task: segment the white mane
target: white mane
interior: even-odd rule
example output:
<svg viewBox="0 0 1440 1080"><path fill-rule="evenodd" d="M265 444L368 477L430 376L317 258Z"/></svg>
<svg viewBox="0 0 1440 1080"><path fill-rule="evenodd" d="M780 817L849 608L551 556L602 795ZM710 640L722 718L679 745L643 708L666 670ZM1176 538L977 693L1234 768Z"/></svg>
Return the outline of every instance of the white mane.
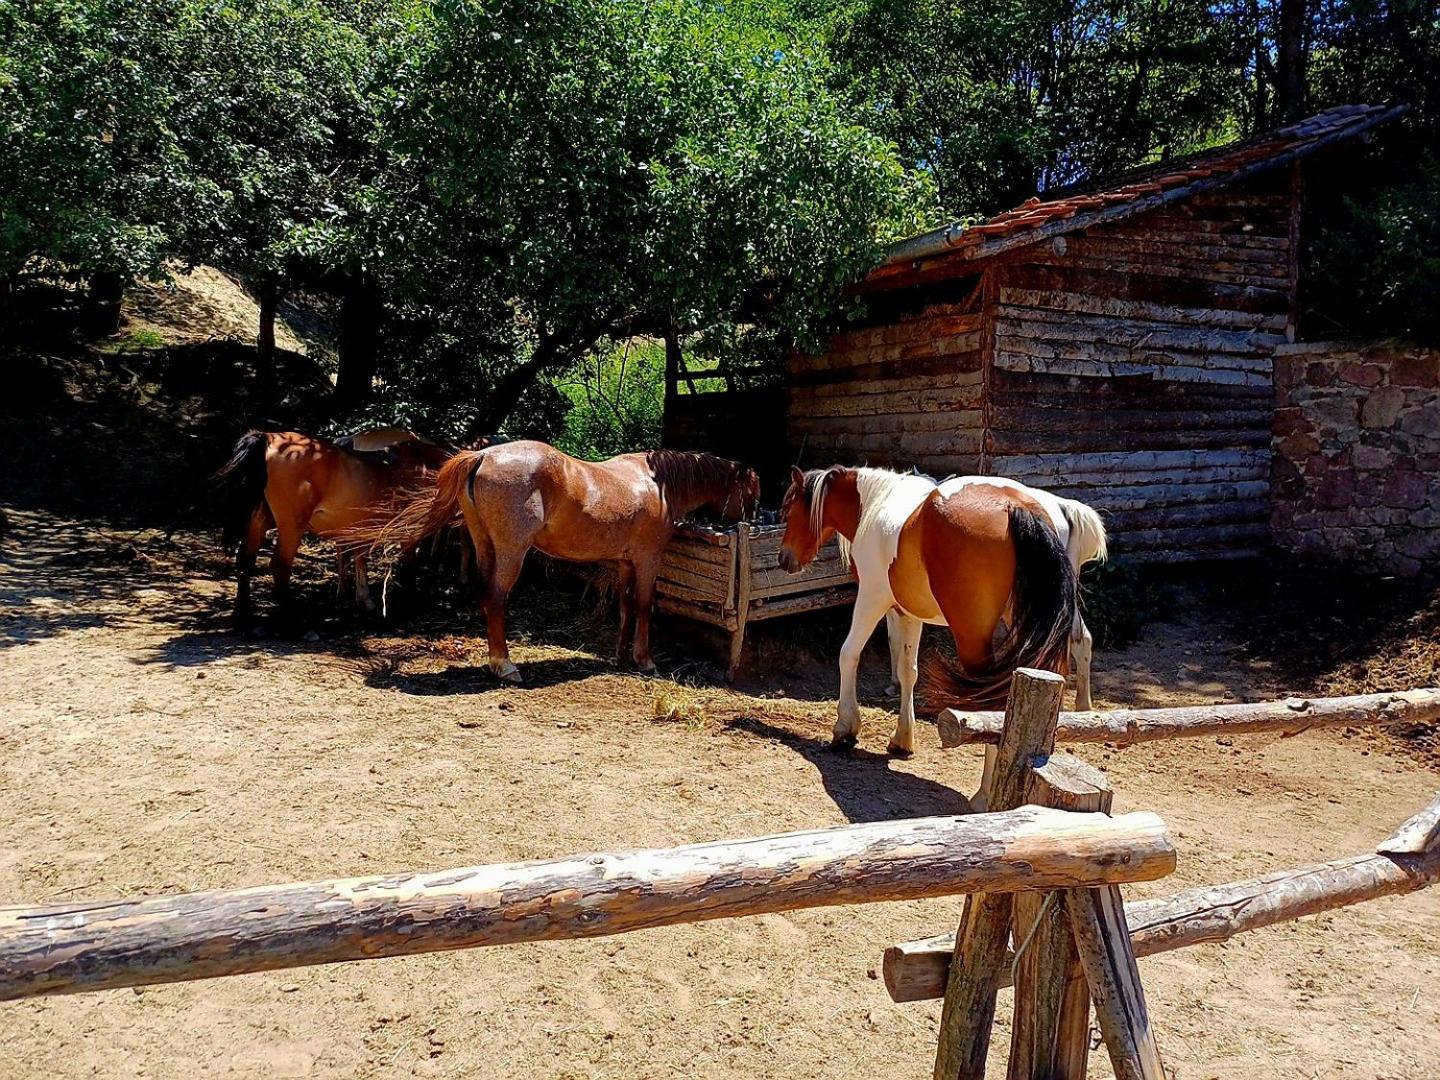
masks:
<svg viewBox="0 0 1440 1080"><path fill-rule="evenodd" d="M838 534L836 540L842 562L848 570L852 564L852 546L862 540L882 518L893 494L900 488L920 481L933 488L935 483L927 477L877 468L864 467L855 469L860 513L853 542ZM827 471L817 482L810 509L812 527L818 537L821 533L825 504L831 474Z"/></svg>

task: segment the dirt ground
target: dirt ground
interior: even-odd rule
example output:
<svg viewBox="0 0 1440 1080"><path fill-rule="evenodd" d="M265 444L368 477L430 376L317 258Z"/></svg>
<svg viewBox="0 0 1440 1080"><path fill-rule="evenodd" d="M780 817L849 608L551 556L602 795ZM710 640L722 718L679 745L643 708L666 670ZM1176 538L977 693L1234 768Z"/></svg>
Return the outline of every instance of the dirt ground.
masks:
<svg viewBox="0 0 1440 1080"><path fill-rule="evenodd" d="M311 588L312 634L235 636L223 615L229 589L204 537L130 532L11 507L0 563L0 903L103 898L555 856L595 849L660 846L883 818L963 812L981 773L978 753L940 750L932 728L908 762L882 755L889 728L879 663L871 656L865 686L872 709L859 752L838 756L825 748L835 693L830 663L803 659L790 631L774 628L757 638L756 672L733 691L714 684L710 651L663 622L656 631L664 679L617 673L608 658L609 625L539 581L520 593L517 656L529 685L500 688L483 670L484 645L471 616L354 634L322 615L330 600ZM911 1077L929 1074L940 1003L893 1005L876 975L885 946L955 926L960 900L818 910L638 933L617 938L393 959L0 1005L0 1077L384 1076L549 1077ZM1161 1046L1175 1078L1440 1076L1440 891L1377 902L1141 962ZM1154 809L1170 823L1181 853L1174 877L1132 890L1139 897L1369 849L1440 787L1431 758L1384 735L1361 732L1178 742L1120 751L1080 748L1114 780L1118 809ZM1149 625L1134 647L1096 656L1096 690L1101 706L1256 699L1309 690L1237 646L1246 631L1224 612L1190 604ZM840 624L820 619L807 630L812 646L838 647ZM1002 994L993 1063L1001 1067L1012 1003ZM304 568L312 582L328 569L315 557ZM1110 1075L1102 1050L1093 1073Z"/></svg>

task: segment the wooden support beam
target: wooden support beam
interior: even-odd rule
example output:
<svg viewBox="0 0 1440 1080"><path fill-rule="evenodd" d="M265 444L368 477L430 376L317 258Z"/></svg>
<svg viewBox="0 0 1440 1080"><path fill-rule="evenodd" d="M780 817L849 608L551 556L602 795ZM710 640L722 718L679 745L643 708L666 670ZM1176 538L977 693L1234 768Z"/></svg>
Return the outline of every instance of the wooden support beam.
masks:
<svg viewBox="0 0 1440 1080"><path fill-rule="evenodd" d="M951 895L984 890L1039 889L1160 877L1172 871L1176 853L1162 821L1150 813L1113 818L1029 807L1007 813L880 822L667 849L591 854L553 860L145 898L0 908L0 999L213 977L294 966L524 942L601 936L668 925L815 907Z"/></svg>
<svg viewBox="0 0 1440 1080"><path fill-rule="evenodd" d="M1167 1080L1153 1031L1118 887L1106 887L1066 890L1064 901L1096 1016L1117 1080Z"/></svg>
<svg viewBox="0 0 1440 1080"><path fill-rule="evenodd" d="M1058 721L1057 742L1103 742L1126 746L1157 739L1265 732L1295 735L1315 728L1433 722L1440 718L1440 688L1426 688L1400 692L1329 698L1294 698L1274 702L1153 709L1121 709L1105 711L1062 713ZM1002 713L942 710L937 720L942 746L953 747L974 743L999 743L1005 720Z"/></svg>
<svg viewBox="0 0 1440 1080"><path fill-rule="evenodd" d="M1089 1051L1090 997L1083 978L1060 892L1023 894L1015 896L1012 940L1020 951L1010 967L1014 975L1014 1013L1008 1073L1009 1080L1085 1080ZM1032 769L1026 789L1026 803L1074 811L1110 813L1113 795L1103 773L1067 754L1054 754L1042 765Z"/></svg>
<svg viewBox="0 0 1440 1080"><path fill-rule="evenodd" d="M1127 904L1126 913L1136 956L1146 957L1204 943L1224 942L1236 936L1310 915L1388 896L1406 894L1440 883L1440 848L1416 855L1359 854L1325 863L1284 870L1251 879L1190 889L1170 896ZM954 950L955 935L947 934L894 946L884 952L883 977L892 999L898 1002L936 999L943 995ZM1001 985L1008 985L1009 964L1003 970Z"/></svg>
<svg viewBox="0 0 1440 1080"><path fill-rule="evenodd" d="M970 897L959 929L945 994L934 1074L935 1080L977 1080L983 1078L993 1025L995 1004L1012 916L1011 896L992 892ZM1005 720L1004 736L998 750L995 769L988 795L991 808L1012 808L1022 804L1033 759L1048 755L1053 747L1056 721L1065 682L1062 675L1021 667L1013 674Z"/></svg>

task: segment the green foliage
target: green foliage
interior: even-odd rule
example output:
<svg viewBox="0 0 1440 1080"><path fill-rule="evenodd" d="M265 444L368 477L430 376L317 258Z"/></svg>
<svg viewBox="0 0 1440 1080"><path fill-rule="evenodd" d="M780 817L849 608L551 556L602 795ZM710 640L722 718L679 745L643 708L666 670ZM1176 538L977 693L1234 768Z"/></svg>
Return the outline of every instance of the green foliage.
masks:
<svg viewBox="0 0 1440 1080"><path fill-rule="evenodd" d="M166 252L166 219L174 192L167 166L175 157L174 139L165 118L170 100L163 80L155 78L153 68L164 64L163 49L151 31L166 5L139 0L0 0L0 280L15 276L37 254L83 272L117 271L130 276L154 272ZM121 25L129 25L136 34L121 33Z"/></svg>
<svg viewBox="0 0 1440 1080"><path fill-rule="evenodd" d="M1107 173L1206 142L1224 129L1232 109L1246 44L1218 7L1206 0L1001 0L983 5L944 0L852 0L832 21L833 47L849 91L872 105L874 125L936 176L944 206L955 214L1004 209L1043 189Z"/></svg>
<svg viewBox="0 0 1440 1080"><path fill-rule="evenodd" d="M1339 212L1332 215L1310 245L1307 281L1307 326L1321 333L1401 335L1424 342L1440 342L1440 160L1427 154L1428 165L1414 177L1362 193L1346 193L1341 198Z"/></svg>
<svg viewBox="0 0 1440 1080"><path fill-rule="evenodd" d="M929 196L925 183L906 171L886 142L856 123L827 87L828 64L811 47L717 9L680 0L550 0L540 11L509 5L443 3L410 27L385 136L407 167L423 162L419 211L408 221L399 283L439 318L462 305L498 354L486 416L507 416L516 395L540 372L566 368L605 339L625 340L638 331L703 331L762 321L779 334L809 342L844 282L874 262L884 242L925 223Z"/></svg>
<svg viewBox="0 0 1440 1080"><path fill-rule="evenodd" d="M1306 335L1400 335L1440 343L1440 14L1429 0L1353 1L1336 7L1320 24L1310 66L1312 96L1320 107L1357 101L1404 101L1411 109L1401 120L1378 130L1373 145L1364 152L1354 149L1324 169L1309 170L1306 219L1317 226L1302 234L1307 246L1303 297Z"/></svg>
<svg viewBox="0 0 1440 1080"><path fill-rule="evenodd" d="M646 340L619 344L608 351L588 358L555 384L570 402L563 431L555 442L563 451L581 458L599 460L625 452L659 447L664 413L665 361L663 344Z"/></svg>
<svg viewBox="0 0 1440 1080"><path fill-rule="evenodd" d="M152 329L141 328L131 330L107 345L106 350L117 354L138 353L160 349L165 346L164 336L159 332Z"/></svg>

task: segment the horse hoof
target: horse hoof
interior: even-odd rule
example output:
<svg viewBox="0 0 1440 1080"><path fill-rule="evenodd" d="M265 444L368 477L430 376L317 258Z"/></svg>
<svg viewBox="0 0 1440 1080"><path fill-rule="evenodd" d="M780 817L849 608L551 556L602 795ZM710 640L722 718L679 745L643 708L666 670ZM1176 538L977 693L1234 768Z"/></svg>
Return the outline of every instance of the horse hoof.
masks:
<svg viewBox="0 0 1440 1080"><path fill-rule="evenodd" d="M518 668L513 662L506 660L490 662L490 670L500 681L516 685L522 684L523 680Z"/></svg>
<svg viewBox="0 0 1440 1080"><path fill-rule="evenodd" d="M830 744L831 749L837 751L843 751L851 749L857 745L858 739L856 735L852 734L841 736L837 736L833 738Z"/></svg>
<svg viewBox="0 0 1440 1080"><path fill-rule="evenodd" d="M887 745L887 750L890 755L899 758L907 759L913 756L914 752L913 748L901 746L893 742Z"/></svg>

